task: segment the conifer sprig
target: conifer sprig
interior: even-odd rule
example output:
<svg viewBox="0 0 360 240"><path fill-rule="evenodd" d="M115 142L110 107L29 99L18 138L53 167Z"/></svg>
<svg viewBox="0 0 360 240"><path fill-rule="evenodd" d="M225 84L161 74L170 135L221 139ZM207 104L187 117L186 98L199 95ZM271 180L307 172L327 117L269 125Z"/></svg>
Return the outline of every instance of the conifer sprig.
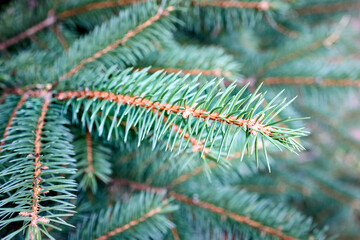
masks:
<svg viewBox="0 0 360 240"><path fill-rule="evenodd" d="M111 149L107 146L93 138L92 134L87 130L85 135L77 131L74 133L75 137L74 144L78 170L77 174L73 178L79 178L79 188L82 190L86 189L90 189L93 193L97 192L99 183L100 181L106 183L110 182L111 169L112 165L110 161L111 155Z"/></svg>
<svg viewBox="0 0 360 240"><path fill-rule="evenodd" d="M278 229L266 226L258 222L253 220L246 216L242 216L238 214L228 211L223 208L214 205L210 203L191 198L171 191L168 195L183 203L194 206L202 208L220 215L225 216L238 222L249 226L267 234L271 235L283 240L299 240L299 238L292 237L285 234L280 230Z"/></svg>
<svg viewBox="0 0 360 240"><path fill-rule="evenodd" d="M138 34L158 20L163 16L167 16L171 13L170 12L174 10L174 7L170 6L165 9L159 8L157 13L153 16L140 25L136 26L136 28L127 32L122 38L117 40L104 48L94 53L91 57L83 59L75 66L69 71L65 74L60 77L60 81L61 81L72 76L73 75L85 66L85 64L92 62L100 58L105 54L113 50L119 46L121 45L125 45L126 42L133 37Z"/></svg>
<svg viewBox="0 0 360 240"><path fill-rule="evenodd" d="M201 74L204 76L217 77L223 77L228 80L238 80L241 76L240 72L241 70L241 65L236 62L233 56L229 54L222 48L211 46L206 46L206 47L194 45L182 45L175 43L167 44L159 51L154 52L150 54L137 64L137 66L144 68L151 66L147 71L151 73L162 70L167 73L180 73L181 76L188 74L195 76Z"/></svg>
<svg viewBox="0 0 360 240"><path fill-rule="evenodd" d="M287 105L285 99L280 104L274 104L278 96L271 101L266 108L260 109L260 105L263 101L263 95L258 93L259 89L253 94L242 99L242 94L246 91L246 86L232 96L235 87L231 85L222 92L215 91L221 82L210 81L199 88L197 79L188 80L187 76L181 77L174 75L166 75L159 72L154 74L147 74L145 69L140 72L129 73L131 69L117 73L113 69L97 80L80 83L90 90L76 91L61 91L55 96L59 100L70 100L74 105L75 109L79 109L84 104L85 115L89 110L92 121L101 107L104 113L108 114L116 109L116 105L126 107L118 117L121 121L127 114L127 132L130 126L139 126L139 139L142 139L153 128L155 141L167 131L174 132L174 123L180 128L185 130L180 133L178 129L176 134L172 134L175 139L179 139L188 132L189 136L188 141L192 137L197 138L198 142L204 139L203 153L207 147L221 146L219 154L222 148L229 152L231 139L243 129L247 137L254 136L256 140L260 136L267 139L277 146L281 146L291 150L293 148L299 150L303 148L291 137L302 136L307 134L300 129L294 130L278 127L270 121ZM167 117L164 128L160 131L158 127L164 116ZM105 121L107 115L102 115L101 122ZM188 146L185 141L182 147ZM114 122L113 126L120 123ZM217 145L213 141L219 141Z"/></svg>
<svg viewBox="0 0 360 240"><path fill-rule="evenodd" d="M74 239L91 239L104 240L112 237L133 238L147 238L158 239L164 236L174 225L169 221L165 215L165 213L176 210L176 206L171 203L168 199L163 199L164 194L156 194L149 192L145 192L133 196L126 201L116 203L115 205L97 214L92 215L90 219L84 219L84 223L78 227L83 230L78 231Z"/></svg>
<svg viewBox="0 0 360 240"><path fill-rule="evenodd" d="M298 215L298 214L280 206L276 206L271 203L257 199L258 197L254 194L249 194L244 191L236 192L230 187L223 187L223 190L217 190L226 196L227 201L218 201L216 196L212 196L215 192L207 188L207 190L192 196L194 197L189 197L174 190L166 188L153 187L153 186L147 184L118 179L117 182L134 190L151 192L163 195L165 192L167 197L172 198L188 207L194 207L222 216L222 219L226 217L237 222L254 229L262 233L262 236L267 235L273 236L279 239L286 240L298 240L307 235L306 231L313 231L310 221L303 218L299 218L295 221L303 222L303 226L297 230L293 229L295 222L283 222L284 226L280 228L274 227L286 219L287 214L289 219L294 215ZM259 215L256 205L273 205L273 210ZM234 205L230 199L236 195L242 195L243 206L239 207L238 204ZM271 215L276 213L282 214L283 219L278 219L279 222L270 222L266 219ZM316 235L318 239L324 239L324 234L320 231L314 231L313 235ZM210 203L199 199L199 197L211 199ZM251 202L252 207L248 208L244 205ZM225 205L234 210L228 210L221 205ZM239 214L239 212L246 212L246 215ZM286 232L290 232L296 236L293 236ZM192 214L199 214L198 217L202 215L196 212ZM256 220L249 216L253 216ZM257 235L253 234L254 238ZM267 225L263 223L268 222ZM212 202L216 202L214 205ZM192 190L187 190L191 192Z"/></svg>
<svg viewBox="0 0 360 240"><path fill-rule="evenodd" d="M4 130L3 137L0 144L0 153L2 149L2 146L4 145L6 137L7 137L8 132L11 127L13 119L16 115L16 112L19 110L26 100L27 97L25 95L21 96L21 97L19 101L13 110L10 116L7 124Z"/></svg>
<svg viewBox="0 0 360 240"><path fill-rule="evenodd" d="M51 104L51 95L47 93L40 98L27 98L12 120L12 125L8 130L2 150L0 160L4 167L0 174L0 176L6 179L2 184L0 193L7 196L0 201L0 209L1 227L2 229L8 225L17 222L24 222L23 226L8 235L3 239L10 239L23 230L27 229L27 239L39 239L41 234L44 234L51 238L48 234L45 226L53 226L54 223L67 224L60 217L72 214L74 206L66 201L75 197L71 192L76 185L73 181L65 178L66 175L74 174L74 170L71 166L73 161L69 156L73 154L70 142L71 136L64 124L67 124L67 120L58 116L60 110L58 106ZM46 195L50 193L50 197Z"/></svg>
<svg viewBox="0 0 360 240"><path fill-rule="evenodd" d="M345 11L347 10L356 9L360 7L360 3L357 1L348 1L342 2L344 1L341 1L337 2L331 2L319 3L312 5L308 5L302 6L296 9L295 8L296 13L300 16L310 15L321 14L327 14Z"/></svg>
<svg viewBox="0 0 360 240"><path fill-rule="evenodd" d="M208 153L214 146L219 147L216 159L220 158L222 152L229 152L234 138L243 130L247 139L244 150L249 146L257 152L259 140L265 138L278 147L282 147L292 150L302 150L302 146L292 138L307 135L302 129L289 129L276 126L281 120L273 123L270 121L289 104L284 98L280 103L274 104L279 95L272 100L265 108L261 109L261 104L264 100L263 95L258 93L258 88L254 93L242 98L243 93L247 90L245 85L238 93L234 94L235 85L231 85L222 92L215 91L221 82L210 81L199 88L198 79L188 80L188 76L182 77L175 75L167 75L160 72L153 74L148 74L147 69L131 73L132 69L128 69L124 71L117 71L113 68L92 81L79 82L75 85L85 86L89 90L75 91L60 91L53 96L60 101L67 101L75 108L74 117L83 105L82 121L85 125L85 119L90 118L88 126L90 130L101 108L102 110L99 132L102 133L109 114L113 113L111 126L107 134L109 139L115 126L119 126L122 120L126 120L125 141L130 127L138 127L139 141L152 131L154 144L165 134L169 135L168 146L173 150L176 140L180 140L180 150L186 148L190 142L196 149L202 146L201 153ZM37 96L43 92L30 90L25 93L31 96ZM160 126L165 126L161 130Z"/></svg>
<svg viewBox="0 0 360 240"><path fill-rule="evenodd" d="M72 8L73 9L68 9L58 13L55 13L55 9L51 9L48 11L48 15L44 20L22 32L17 35L10 38L0 43L0 50L4 50L9 47L16 44L25 39L33 37L37 33L42 30L46 28L51 27L55 24L68 18L81 14L85 12L92 11L97 9L101 9L126 5L134 4L142 2L146 2L146 0L119 0L117 1L106 1L90 3L86 5L81 6Z"/></svg>
<svg viewBox="0 0 360 240"><path fill-rule="evenodd" d="M324 79L316 77L290 77L282 76L280 77L268 77L263 79L264 83L264 85L279 85L283 84L288 85L317 85L323 87L329 86L330 87L360 87L360 82L359 80L347 79Z"/></svg>
<svg viewBox="0 0 360 240"><path fill-rule="evenodd" d="M202 6L210 6L226 8L241 8L245 9L250 8L256 9L260 11L265 11L270 9L270 4L268 1L264 0L265 1L200 1L195 5Z"/></svg>

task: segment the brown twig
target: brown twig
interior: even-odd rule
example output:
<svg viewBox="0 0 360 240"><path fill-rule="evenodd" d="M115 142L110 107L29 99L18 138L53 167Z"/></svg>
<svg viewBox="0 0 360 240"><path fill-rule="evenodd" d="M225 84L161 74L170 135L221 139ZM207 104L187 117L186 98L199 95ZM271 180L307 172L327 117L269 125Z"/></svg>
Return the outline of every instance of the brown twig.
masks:
<svg viewBox="0 0 360 240"><path fill-rule="evenodd" d="M315 14L322 14L331 13L349 10L354 9L358 9L360 6L360 2L356 1L352 2L338 2L323 4L318 4L297 9L296 8L296 13L300 16Z"/></svg>
<svg viewBox="0 0 360 240"><path fill-rule="evenodd" d="M52 25L56 22L57 19L54 13L54 11L49 11L48 17L44 20L36 25L30 28L16 36L13 37L0 43L0 50L4 50L9 47L23 40L24 39L29 37L35 34L41 30Z"/></svg>
<svg viewBox="0 0 360 240"><path fill-rule="evenodd" d="M37 228L39 222L48 223L49 219L42 217L38 216L39 206L40 194L43 189L42 189L40 184L41 180L40 176L43 169L48 169L48 166L43 166L40 160L41 148L41 137L45 121L45 117L49 107L51 98L51 93L44 93L44 100L40 116L39 116L35 132L34 152L33 156L35 157L34 162L34 172L33 189L32 208L32 212L20 212L18 215L31 218L31 222L30 225ZM37 237L32 235L30 238L34 239Z"/></svg>
<svg viewBox="0 0 360 240"><path fill-rule="evenodd" d="M176 227L172 227L171 230L174 240L180 240L180 237Z"/></svg>
<svg viewBox="0 0 360 240"><path fill-rule="evenodd" d="M250 9L250 8L259 10L260 11L266 11L270 9L270 3L267 1L252 2L238 1L202 1L200 2L195 2L195 5L200 6L209 6L225 8L241 8Z"/></svg>
<svg viewBox="0 0 360 240"><path fill-rule="evenodd" d="M87 154L87 158L88 166L85 171L86 172L92 172L94 171L93 162L93 156L92 143L91 134L87 129L86 134L86 142Z"/></svg>
<svg viewBox="0 0 360 240"><path fill-rule="evenodd" d="M44 29L53 25L60 20L65 20L65 19L91 10L107 8L137 3L141 2L145 2L147 0L118 0L116 1L107 1L96 3L91 3L87 5L72 9L64 11L56 15L53 10L50 10L47 18L41 22L19 34L15 36L0 43L0 52L11 46L18 43L23 40L30 37L40 31Z"/></svg>
<svg viewBox="0 0 360 240"><path fill-rule="evenodd" d="M159 11L152 17L143 23L139 25L134 29L127 32L123 38L119 39L105 48L97 52L92 56L88 58L81 60L79 64L74 67L60 78L61 81L72 76L73 75L85 66L86 63L92 62L103 56L105 54L113 50L119 46L124 44L133 37L138 34L158 20L163 16L167 16L170 12L174 10L174 7L170 6L165 9L159 8Z"/></svg>
<svg viewBox="0 0 360 240"><path fill-rule="evenodd" d="M57 17L62 20L77 15L90 11L95 10L107 8L120 6L125 5L133 4L142 2L146 2L146 0L118 0L116 1L107 1L91 3L87 5L72 9L66 10L58 14Z"/></svg>
<svg viewBox="0 0 360 240"><path fill-rule="evenodd" d="M173 191L169 191L167 195L170 197L172 197L178 201L186 204L203 208L211 212L217 213L217 214L228 217L236 221L249 226L260 231L279 238L283 240L299 240L299 239L289 236L285 234L279 229L274 228L266 226L245 216L242 216L209 203L202 201L193 199L186 196ZM131 182L127 180L123 180L124 183L131 188L141 191L153 191L159 189L148 185L140 183ZM162 191L167 191L167 188L162 188Z"/></svg>
<svg viewBox="0 0 360 240"><path fill-rule="evenodd" d="M185 173L177 178L171 182L170 187L172 188L179 184L184 182L191 178L192 177L198 175L204 171L204 166L200 166L190 171ZM211 161L207 166L210 168L217 166L217 163L213 161Z"/></svg>
<svg viewBox="0 0 360 240"><path fill-rule="evenodd" d="M152 73L154 73L158 71L163 71L167 73L179 73L180 71L180 76L183 76L187 74L192 75L197 75L201 74L206 76L227 77L231 76L232 74L231 72L227 72L227 71L224 72L219 69L214 70L202 69L189 69L173 68L169 68L152 67L148 69L147 72ZM134 70L141 70L145 68L137 67L139 68L134 68Z"/></svg>
<svg viewBox="0 0 360 240"><path fill-rule="evenodd" d="M229 117L215 113L211 113L201 110L195 110L191 107L183 108L177 105L173 106L169 104L165 104L135 97L116 95L112 93L93 91L67 91L61 92L54 96L58 100L65 100L73 98L97 98L99 99L113 101L125 104L133 105L139 107L144 107L153 110L154 112L158 111L166 111L182 115L182 117L186 118L190 115L199 118L207 119L208 118L214 121L218 121L222 122L225 121L229 124L233 124L239 126L246 126L250 128L250 133L256 135L258 130L270 136L272 127L263 125L259 122L255 122L255 118L248 120ZM181 135L192 144L192 152L202 151L204 146L204 140L198 141L196 138L192 137L187 133ZM25 93L29 96L34 97L38 97L42 95L44 91L42 90L28 90L25 92L20 89L13 89L12 93L20 95ZM173 123L170 126L174 132L181 134L183 130ZM203 154L206 155L211 151L206 147ZM163 122L167 122L167 117L163 116ZM258 129L256 131L252 129Z"/></svg>
<svg viewBox="0 0 360 240"><path fill-rule="evenodd" d="M272 61L268 63L263 67L261 68L254 74L255 78L257 78L263 75L266 71L271 70L277 67L282 64L290 61L304 55L309 52L316 50L323 46L329 47L333 44L339 39L341 31L345 28L345 26L349 23L350 19L348 16L344 16L340 21L336 28L335 29L329 36L324 39L321 39L310 44L302 48L299 48L294 51L287 54Z"/></svg>
<svg viewBox="0 0 360 240"><path fill-rule="evenodd" d="M3 93L0 98L0 104L2 104L5 100L8 95L7 93Z"/></svg>
<svg viewBox="0 0 360 240"><path fill-rule="evenodd" d="M295 31L289 29L277 22L273 19L272 20L269 16L265 16L265 18L268 24L276 30L281 33L285 35L286 36L293 38L297 38L298 37L298 33Z"/></svg>
<svg viewBox="0 0 360 240"><path fill-rule="evenodd" d="M145 184L141 183L133 182L126 179L122 179L116 178L117 179L112 179L112 184L115 185L119 185L129 187L129 188L141 191L150 191L155 193L162 194L167 192L167 188L155 187Z"/></svg>
<svg viewBox="0 0 360 240"><path fill-rule="evenodd" d="M67 42L58 25L54 25L56 26L51 26L50 28L55 35L62 46L65 50L66 52L69 48L69 46Z"/></svg>
<svg viewBox="0 0 360 240"><path fill-rule="evenodd" d="M168 195L174 198L178 201L186 204L199 207L207 210L211 212L219 214L219 215L228 217L238 222L249 226L260 231L265 233L276 237L283 240L300 240L298 239L284 234L281 230L274 228L266 226L245 216L242 216L232 212L220 207L214 205L210 203L198 200L195 200L186 196L179 194L175 192L171 191Z"/></svg>
<svg viewBox="0 0 360 240"><path fill-rule="evenodd" d="M41 48L44 50L47 50L48 48L46 44L34 35L32 35L28 37L30 38L30 39Z"/></svg>
<svg viewBox="0 0 360 240"><path fill-rule="evenodd" d="M347 87L360 87L360 80L346 79L324 79L313 77L268 77L263 80L265 85L276 85L280 84L295 85L313 85L326 86Z"/></svg>
<svg viewBox="0 0 360 240"><path fill-rule="evenodd" d="M0 146L0 153L2 150L2 148L5 143L5 137L6 139L10 126L11 128L12 122L13 120L16 115L17 111L19 110L26 100L27 98L24 94L20 99L19 101L13 110L11 114L7 124L4 131L2 141L1 139Z"/></svg>
<svg viewBox="0 0 360 240"><path fill-rule="evenodd" d="M192 177L198 175L204 171L205 169L205 167L204 166L200 166L190 171L185 173L174 180L173 180L169 186L171 188L172 188L186 181ZM237 159L241 157L241 152L238 152L234 153L230 156L229 156L228 160L231 161L235 159ZM219 165L216 163L218 162L212 161L206 166L209 168L213 168ZM259 148L262 148L262 145L260 145ZM246 149L245 152L244 154L246 154Z"/></svg>
<svg viewBox="0 0 360 240"><path fill-rule="evenodd" d="M117 234L121 233L142 222L153 216L162 212L162 208L160 207L158 207L151 210L145 214L141 217L137 219L133 220L126 224L107 233L95 239L96 240L105 240Z"/></svg>
<svg viewBox="0 0 360 240"><path fill-rule="evenodd" d="M252 130L251 133L255 135L258 132L262 132L262 133L270 136L272 128L271 126L267 126L255 121L256 118L247 120L245 119L230 117L225 116L227 115L221 115L215 112L211 113L200 109L196 109L196 110L192 107L187 106L186 108L176 105L172 105L165 103L155 102L135 96L131 97L132 96L122 95L121 94L115 95L114 93L94 91L88 91L69 91L59 92L55 97L59 100L66 100L74 98L84 98L91 99L96 98L102 100L106 100L149 109L157 111L166 111L170 113L181 114L183 118L187 118L190 115L197 118L208 119L215 121L222 122L226 122L229 124L239 126L245 126Z"/></svg>

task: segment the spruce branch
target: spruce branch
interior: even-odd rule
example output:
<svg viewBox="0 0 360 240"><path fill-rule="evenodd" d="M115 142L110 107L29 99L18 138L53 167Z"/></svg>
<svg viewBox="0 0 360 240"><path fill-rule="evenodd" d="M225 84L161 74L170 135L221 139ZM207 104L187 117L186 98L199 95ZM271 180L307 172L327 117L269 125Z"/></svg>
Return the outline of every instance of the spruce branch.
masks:
<svg viewBox="0 0 360 240"><path fill-rule="evenodd" d="M65 175L74 174L74 169L70 167L73 160L69 157L72 153L69 141L71 140L68 131L63 124L68 122L59 116L60 109L55 105L51 105L51 94L43 91L39 98L33 98L27 94L25 101L12 119L12 126L7 133L0 160L4 167L0 172L0 176L6 178L0 189L2 194L7 193L7 196L0 200L0 213L1 221L0 228L16 222L25 222L22 226L3 239L10 239L22 231L27 229L27 238L32 239L38 239L42 233L48 236L45 226L50 226L54 223L67 224L58 217L72 215L73 205L65 202L75 196L70 193L75 185L73 181L64 178ZM51 196L46 195L51 191Z"/></svg>
<svg viewBox="0 0 360 240"><path fill-rule="evenodd" d="M266 22L277 31L291 38L297 38L299 34L295 31L287 28L278 22L268 16L265 16Z"/></svg>
<svg viewBox="0 0 360 240"><path fill-rule="evenodd" d="M241 67L235 60L233 56L229 54L222 48L211 46L206 46L206 47L195 45L181 45L177 43L170 43L172 44L167 44L158 51L151 53L142 60L136 66L141 68L134 68L137 69L142 69L151 66L147 71L151 73L162 70L167 73L176 73L180 72L180 76L183 76L187 74L195 76L201 74L204 76L221 77L234 81L241 77L240 73Z"/></svg>
<svg viewBox="0 0 360 240"><path fill-rule="evenodd" d="M310 15L317 14L328 14L333 13L340 12L353 9L357 9L360 7L360 3L357 1L338 1L340 2L326 3L321 3L302 7L295 9L296 13L300 16Z"/></svg>
<svg viewBox="0 0 360 240"><path fill-rule="evenodd" d="M105 54L113 50L119 46L124 45L130 39L141 32L146 28L153 24L153 23L157 21L163 16L167 16L171 13L170 12L174 10L174 7L170 6L165 9L159 8L158 12L153 16L143 23L137 26L135 29L131 30L125 34L123 38L117 40L109 45L105 48L94 53L93 56L84 59L80 61L78 65L75 66L69 71L65 74L60 77L60 81L62 81L67 78L71 77L73 75L85 66L85 64L92 62L103 56Z"/></svg>
<svg viewBox="0 0 360 240"><path fill-rule="evenodd" d="M37 37L34 35L33 35L29 37L32 41L42 49L45 50L49 50L47 44L42 41Z"/></svg>
<svg viewBox="0 0 360 240"><path fill-rule="evenodd" d="M267 63L261 68L257 70L254 75L256 79L264 75L268 71L274 69L283 64L303 56L307 53L314 51L322 47L329 47L339 40L341 33L348 24L350 20L349 16L344 16L339 22L336 26L332 33L325 38L312 42L312 43L301 48L298 48Z"/></svg>
<svg viewBox="0 0 360 240"><path fill-rule="evenodd" d="M171 133L167 144L170 149L174 149L176 139L180 139L180 146L179 151L186 148L189 143L193 144L193 151L201 150L202 155L206 152L210 152L214 146L219 147L216 159L220 158L222 150L229 153L232 141L242 129L245 133L247 139L244 149L252 144L249 137L253 137L252 148L258 149L258 139L266 138L276 146L286 148L290 150L296 149L300 151L303 147L292 138L306 135L300 128L294 130L275 126L280 121L273 123L270 121L290 103L285 103L285 98L281 103L274 104L279 95L260 111L259 107L264 100L262 95L257 93L259 88L252 94L242 99L241 98L246 89L244 86L237 94L230 96L235 88L231 85L222 92L215 91L220 82L210 81L197 90L197 79L188 82L187 77L157 73L148 75L145 70L128 74L133 70L131 69L116 73L114 68L102 74L104 78L86 83L92 90L72 91L60 91L53 96L60 101L69 101L69 104L74 104L74 109L79 109L83 105L85 110L81 117L83 125L87 116L92 120L87 127L91 129L98 113L102 108L104 114L100 117L99 134L103 132L106 120L110 112L115 113L107 135L110 136L115 127L120 125L126 115L127 121L125 139L131 127L139 126L139 141L153 129L153 135L154 145L165 133ZM27 94L34 96L38 95L41 91L28 90ZM73 119L78 119L76 115L77 110L73 114ZM164 126L161 132L159 126ZM104 86L103 81L108 82ZM156 83L153 87L150 83ZM80 82L76 84L85 85Z"/></svg>
<svg viewBox="0 0 360 240"><path fill-rule="evenodd" d="M38 228L38 222L49 223L49 219L43 217L39 217L38 213L39 209L39 203L40 193L42 189L40 183L41 179L40 176L43 169L49 169L49 167L43 165L40 159L41 149L41 137L44 125L45 120L45 116L48 110L50 102L51 95L48 93L46 93L39 118L36 126L35 135L35 139L34 146L35 144L34 153L34 173L33 190L32 211L31 213L25 212L20 212L19 215L24 217L27 216L31 218L31 227ZM29 237L35 239L39 237L35 235L34 237Z"/></svg>
<svg viewBox="0 0 360 240"><path fill-rule="evenodd" d="M145 192L139 194L133 195L127 200L122 202L118 202L113 206L106 208L99 213L91 215L90 219L85 219L84 223L78 226L76 239L91 239L104 240L112 237L133 238L145 238L158 239L165 236L164 235L174 226L166 217L165 213L175 210L176 206L172 205L168 199L163 199L163 194L154 194L150 192Z"/></svg>
<svg viewBox="0 0 360 240"><path fill-rule="evenodd" d="M180 237L178 231L176 227L172 227L174 228L171 228L172 235L174 240L180 240Z"/></svg>
<svg viewBox="0 0 360 240"><path fill-rule="evenodd" d="M347 79L324 79L316 77L291 77L282 76L278 77L268 77L263 79L264 83L264 85L279 85L283 84L288 85L316 85L322 87L328 87L326 86L333 87L360 87L360 82L359 80Z"/></svg>
<svg viewBox="0 0 360 240"><path fill-rule="evenodd" d="M232 75L232 73L227 71L223 72L219 69L214 70L202 69L189 69L173 68L169 67L165 68L157 67L147 67L147 72L151 73L155 73L156 72L161 71L165 72L169 74L173 73L174 74L179 73L179 76L191 75L194 76L200 75L200 74L205 76L224 77L228 77ZM134 72L136 70L142 70L145 68L134 68Z"/></svg>
<svg viewBox="0 0 360 240"><path fill-rule="evenodd" d="M84 90L82 91L62 91L58 93L57 98L59 101L74 99L80 99L84 98L89 99L96 99L105 100L111 102L116 102L125 105L140 107L154 111L173 113L181 116L186 119L190 115L196 118L202 119L204 120L209 119L215 122L225 122L231 125L235 125L241 127L248 127L251 134L256 135L256 132L259 132L265 135L271 136L273 127L265 125L259 122L254 119L246 119L230 117L216 113L212 113L208 111L201 110L196 110L195 108L187 106L183 107L179 105L172 105L167 103L155 102L139 97L146 94L142 93L138 96L132 96L119 94L115 94L111 92L94 91L88 90Z"/></svg>
<svg viewBox="0 0 360 240"><path fill-rule="evenodd" d="M118 0L114 1L105 1L89 3L89 4L75 8L66 10L58 14L57 15L58 19L63 20L67 18L75 16L89 11L107 8L117 7L120 6L134 4L148 1L146 0Z"/></svg>
<svg viewBox="0 0 360 240"><path fill-rule="evenodd" d="M242 216L233 212L227 210L223 208L219 207L207 202L187 197L187 196L171 191L168 195L174 198L178 201L186 204L191 205L202 208L220 215L228 217L238 222L249 226L260 231L265 233L276 237L283 240L298 240L300 239L285 234L281 230L264 225L259 222L253 220L246 216Z"/></svg>
<svg viewBox="0 0 360 240"><path fill-rule="evenodd" d="M54 25L56 26L51 26L50 28L52 32L53 32L64 49L66 52L69 48L69 45L67 41L66 40L65 36L63 35L60 26L59 28L59 24Z"/></svg>
<svg viewBox="0 0 360 240"><path fill-rule="evenodd" d="M7 93L3 93L0 98L0 105L3 103L8 95Z"/></svg>
<svg viewBox="0 0 360 240"><path fill-rule="evenodd" d="M98 181L106 183L110 181L111 169L112 165L110 161L111 155L111 149L107 146L100 142L93 139L92 135L87 129L85 135L77 131L74 133L75 137L74 145L75 149L78 171L76 175L72 178L79 178L79 188L82 190L90 189L95 194L98 189Z"/></svg>
<svg viewBox="0 0 360 240"><path fill-rule="evenodd" d="M217 7L226 8L242 8L246 9L249 8L256 9L260 11L266 11L270 9L271 7L270 3L267 1L256 1L252 2L238 1L199 1L195 3L198 6L202 6L200 7L207 6Z"/></svg>
<svg viewBox="0 0 360 240"><path fill-rule="evenodd" d="M48 13L48 17L39 23L33 26L21 33L15 36L0 43L0 52L13 45L14 45L27 38L33 37L35 34L44 29L52 26L58 22L82 13L93 10L107 8L120 6L133 4L143 2L147 0L120 0L116 1L106 1L94 3L91 3L87 5L78 7L73 9L69 9L64 11L56 14L53 8ZM64 44L63 38L61 37L58 39ZM57 36L60 33L56 32ZM67 45L62 45L65 46Z"/></svg>
<svg viewBox="0 0 360 240"><path fill-rule="evenodd" d="M357 211L360 211L360 201L358 200L359 192L354 189L331 178L325 178L320 172L314 171L312 169L308 170L310 182L304 182L302 178L297 177L294 179L294 174L285 174L285 172L276 171L274 174L279 180L288 184L284 185L282 190L284 190L284 187L291 188L307 197L320 193L328 198L335 200L340 203L342 203ZM258 185L254 186L254 184L251 189L259 190L262 186ZM295 170L291 168L287 170L293 171ZM246 184L241 186L243 186L247 188Z"/></svg>
<svg viewBox="0 0 360 240"><path fill-rule="evenodd" d="M27 38L32 36L43 29L52 25L56 22L56 16L54 15L54 11L49 11L48 17L44 20L36 25L30 28L16 36L13 37L0 43L0 49L1 51Z"/></svg>
<svg viewBox="0 0 360 240"><path fill-rule="evenodd" d="M186 172L172 181L170 184L170 187L173 188L178 185L184 182L185 182L194 176L198 175L205 171L205 166L200 166L196 168L191 170L188 172ZM229 157L228 158L229 161L231 161L235 159L239 159L243 155L241 152L238 152L234 153ZM216 163L218 162L211 161L206 167L210 169L213 168L220 166ZM261 146L260 146L259 149L263 147ZM246 155L246 151L245 149L245 153Z"/></svg>
<svg viewBox="0 0 360 240"><path fill-rule="evenodd" d="M87 129L86 134L86 146L87 158L88 166L85 171L89 172L93 172L94 171L93 160L93 154L92 145L91 134Z"/></svg>
<svg viewBox="0 0 360 240"><path fill-rule="evenodd" d="M162 208L158 207L154 209L152 209L139 218L131 221L123 226L117 228L95 239L96 240L105 240L113 236L123 232L134 226L139 224L140 223L145 221L149 218L153 216L162 212Z"/></svg>
<svg viewBox="0 0 360 240"><path fill-rule="evenodd" d="M253 215L248 212L246 216L238 214L236 211L232 211L212 203L201 200L197 198L191 198L185 195L171 189L167 188L162 188L154 187L150 185L142 183L129 181L125 179L116 179L117 183L128 187L135 190L144 192L151 192L163 194L166 193L166 196L174 199L181 203L185 204L192 207L196 206L195 207L206 210L206 211L220 215L222 218L227 217L243 225L248 226L258 231L278 238L284 240L298 240L303 238L293 237L285 232L280 228L273 227L265 225L260 221L256 221L247 215ZM244 199L241 201L248 201L249 196L245 197L246 192L241 192L241 194L244 194ZM223 190L225 194L230 194L228 187L223 187L227 190ZM208 198L210 193L206 192L207 196ZM280 222L285 220L281 219L278 219ZM221 204L227 204L222 202ZM286 218L284 214L283 217ZM300 233L298 231L297 235Z"/></svg>
<svg viewBox="0 0 360 240"><path fill-rule="evenodd" d="M27 98L25 95L21 96L21 97L19 101L13 110L10 116L7 124L4 131L2 139L0 145L0 153L2 150L2 148L5 143L5 140L8 134L9 128L11 127L14 116L15 117L17 112L22 106L25 102ZM4 96L6 96L5 94Z"/></svg>
<svg viewBox="0 0 360 240"><path fill-rule="evenodd" d="M152 192L158 194L163 194L167 192L168 190L168 188L162 187L155 187L148 184L135 182L134 181L130 181L126 179L122 178L113 178L111 184L117 186L123 186L128 187L135 190L146 192Z"/></svg>

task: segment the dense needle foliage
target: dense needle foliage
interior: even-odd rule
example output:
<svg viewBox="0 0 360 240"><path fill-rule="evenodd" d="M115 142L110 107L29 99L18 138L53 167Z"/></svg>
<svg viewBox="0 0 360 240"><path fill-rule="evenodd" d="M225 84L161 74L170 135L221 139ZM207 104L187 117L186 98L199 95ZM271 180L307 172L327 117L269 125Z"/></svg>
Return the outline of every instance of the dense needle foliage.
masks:
<svg viewBox="0 0 360 240"><path fill-rule="evenodd" d="M180 0L157 1L153 0L47 0L13 0L3 4L0 9L0 239L281 239L285 240L308 239L358 239L360 213L360 166L358 158L360 146L358 121L360 102L358 91L360 86L359 51L359 2L352 0L309 0L305 1L271 0L254 1Z"/></svg>

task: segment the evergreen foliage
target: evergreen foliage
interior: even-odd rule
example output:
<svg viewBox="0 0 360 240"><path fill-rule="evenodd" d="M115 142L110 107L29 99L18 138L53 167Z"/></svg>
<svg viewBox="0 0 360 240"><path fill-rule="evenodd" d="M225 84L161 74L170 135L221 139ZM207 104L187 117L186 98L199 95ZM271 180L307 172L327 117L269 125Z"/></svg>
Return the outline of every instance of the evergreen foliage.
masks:
<svg viewBox="0 0 360 240"><path fill-rule="evenodd" d="M92 0L66 1L13 0L0 8L0 238L5 239L280 239L286 240L305 239L357 239L360 235L358 223L360 204L358 153L360 144L357 139L360 77L358 52L360 48L353 24L359 2L354 0L298 1L277 0L267 1L167 0Z"/></svg>

